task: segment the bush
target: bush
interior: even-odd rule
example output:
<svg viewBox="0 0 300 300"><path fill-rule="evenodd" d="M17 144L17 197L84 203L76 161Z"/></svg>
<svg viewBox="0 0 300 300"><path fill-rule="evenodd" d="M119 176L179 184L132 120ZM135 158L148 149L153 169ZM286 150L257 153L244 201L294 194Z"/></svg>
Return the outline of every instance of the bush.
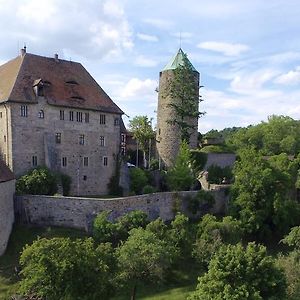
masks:
<svg viewBox="0 0 300 300"><path fill-rule="evenodd" d="M216 184L221 184L224 178L226 179L226 182L230 182L231 181L233 176L232 171L232 170L229 166L222 168L216 165L211 165L208 169L208 179L209 183Z"/></svg>
<svg viewBox="0 0 300 300"><path fill-rule="evenodd" d="M144 186L148 184L148 179L146 174L142 169L138 168L131 168L130 171L130 183L131 191L135 192L137 194L141 194L144 187Z"/></svg>
<svg viewBox="0 0 300 300"><path fill-rule="evenodd" d="M123 196L123 189L119 184L120 179L120 175L121 161L118 161L116 164L115 174L111 177L109 182L107 186L109 191L109 194L115 196Z"/></svg>
<svg viewBox="0 0 300 300"><path fill-rule="evenodd" d="M214 196L209 192L207 191L201 190L197 192L197 195L186 200L188 201L187 207L189 211L193 214L197 214L199 211L203 211L206 212L213 207L213 206L215 202Z"/></svg>
<svg viewBox="0 0 300 300"><path fill-rule="evenodd" d="M155 188L154 187L150 185L146 185L145 187L144 185L143 192L141 193L146 194L154 193L155 192Z"/></svg>
<svg viewBox="0 0 300 300"><path fill-rule="evenodd" d="M16 190L17 194L23 194L46 195L54 195L57 191L57 181L56 177L48 168L44 167L38 167L38 168L30 170L28 173L20 177L17 181L16 186Z"/></svg>
<svg viewBox="0 0 300 300"><path fill-rule="evenodd" d="M72 183L71 177L65 174L60 174L60 177L63 190L63 195L65 196L69 195L70 190L71 186L71 181Z"/></svg>
<svg viewBox="0 0 300 300"><path fill-rule="evenodd" d="M158 159L151 159L150 164L149 163L150 170L155 171L153 170L158 170L159 168L159 163Z"/></svg>

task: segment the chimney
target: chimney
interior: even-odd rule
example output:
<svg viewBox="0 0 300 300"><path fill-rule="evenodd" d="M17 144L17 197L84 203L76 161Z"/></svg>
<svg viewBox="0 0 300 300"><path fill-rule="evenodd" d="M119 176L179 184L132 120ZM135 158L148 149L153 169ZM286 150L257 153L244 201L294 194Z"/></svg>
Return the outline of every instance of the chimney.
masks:
<svg viewBox="0 0 300 300"><path fill-rule="evenodd" d="M24 56L26 53L26 46L23 46L25 47L20 50L21 57L25 57Z"/></svg>
<svg viewBox="0 0 300 300"><path fill-rule="evenodd" d="M56 53L54 56L55 61L58 62L59 62L58 54Z"/></svg>

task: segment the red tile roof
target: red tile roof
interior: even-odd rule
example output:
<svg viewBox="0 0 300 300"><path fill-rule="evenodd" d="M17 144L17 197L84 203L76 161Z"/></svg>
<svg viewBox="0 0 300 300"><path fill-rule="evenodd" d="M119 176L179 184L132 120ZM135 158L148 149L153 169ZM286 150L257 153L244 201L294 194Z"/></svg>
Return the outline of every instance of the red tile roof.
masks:
<svg viewBox="0 0 300 300"><path fill-rule="evenodd" d="M4 162L0 159L0 182L4 182L12 180L15 178L14 175Z"/></svg>
<svg viewBox="0 0 300 300"><path fill-rule="evenodd" d="M25 55L17 57L1 66L0 67L0 103L8 101L30 103L36 103L37 101L33 87L42 82L44 90L44 95L50 105L55 105L76 108L89 109L122 114L123 112L111 99L87 71L80 63L35 55L27 53Z"/></svg>

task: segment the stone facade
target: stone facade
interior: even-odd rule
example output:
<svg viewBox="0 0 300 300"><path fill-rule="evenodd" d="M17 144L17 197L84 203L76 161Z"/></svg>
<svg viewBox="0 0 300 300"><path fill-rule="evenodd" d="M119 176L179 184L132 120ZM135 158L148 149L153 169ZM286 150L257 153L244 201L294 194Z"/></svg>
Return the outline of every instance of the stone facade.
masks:
<svg viewBox="0 0 300 300"><path fill-rule="evenodd" d="M59 197L26 195L16 197L15 203L17 219L22 222L36 225L59 226L89 230L94 217L101 212L107 210L112 211L111 215L112 221L127 213L134 210L141 210L147 213L150 220L155 219L160 216L165 222L174 219L174 208L179 198L180 200L180 205L184 212L188 215L189 213L184 202L188 197L196 194L196 191L189 192L175 192L158 193L121 198L109 199L100 199L65 197ZM215 200L215 205L211 210L201 212L203 214L208 212L220 214L224 214L227 206L228 198L224 192L216 190L211 192L214 196Z"/></svg>
<svg viewBox="0 0 300 300"><path fill-rule="evenodd" d="M12 226L14 222L14 203L13 199L15 191L15 180L10 180L8 181L0 182L0 208L1 206L0 213L0 256L4 253L6 248L7 244L12 228Z"/></svg>
<svg viewBox="0 0 300 300"><path fill-rule="evenodd" d="M121 118L122 112L94 80L81 64L58 59L58 57L48 58L26 53L23 50L22 55L0 67L0 153L3 159L17 177L37 166L46 166L55 171L59 171L68 175L72 178L71 195L101 195L107 193L107 185L116 168L116 163L121 147Z"/></svg>
<svg viewBox="0 0 300 300"><path fill-rule="evenodd" d="M204 167L204 170L206 170L212 165L216 165L222 168L229 167L233 167L236 160L236 154L232 153L207 153L207 159L206 163Z"/></svg>
<svg viewBox="0 0 300 300"><path fill-rule="evenodd" d="M176 99L173 99L170 93L170 84L174 78L174 69L179 66L174 66L169 69L167 66L161 73L160 71L157 116L157 132L156 136L157 144L157 150L160 161L163 166L169 167L173 165L179 150L180 142L181 141L180 130L177 124L170 124L170 121L178 118L174 109L170 104L176 104ZM191 133L189 144L190 148L197 148L198 126L198 118L189 119L189 122L194 128ZM194 81L196 94L195 95L195 101L199 101L199 73L193 69L191 71L194 75ZM184 55L180 48L177 56L181 53ZM184 59L188 59L185 56Z"/></svg>

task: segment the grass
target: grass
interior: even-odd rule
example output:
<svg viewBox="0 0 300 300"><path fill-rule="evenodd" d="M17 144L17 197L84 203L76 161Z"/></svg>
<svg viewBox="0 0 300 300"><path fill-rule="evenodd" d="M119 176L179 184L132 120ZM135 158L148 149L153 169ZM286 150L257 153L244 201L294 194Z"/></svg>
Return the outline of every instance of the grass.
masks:
<svg viewBox="0 0 300 300"><path fill-rule="evenodd" d="M18 264L20 253L26 244L31 244L35 239L46 237L46 238L61 237L80 238L86 236L86 233L78 230L55 227L36 227L18 226L20 225L13 227L13 231L5 254L0 257L0 300L8 300L17 292L19 279L18 272L19 268ZM162 285L138 286L137 291L137 299L148 300L178 300L185 299L190 292L195 289L197 278L200 274L199 270L192 261L183 261L173 268L168 275L168 281ZM131 298L127 291L119 291L121 293L112 300L127 300Z"/></svg>

